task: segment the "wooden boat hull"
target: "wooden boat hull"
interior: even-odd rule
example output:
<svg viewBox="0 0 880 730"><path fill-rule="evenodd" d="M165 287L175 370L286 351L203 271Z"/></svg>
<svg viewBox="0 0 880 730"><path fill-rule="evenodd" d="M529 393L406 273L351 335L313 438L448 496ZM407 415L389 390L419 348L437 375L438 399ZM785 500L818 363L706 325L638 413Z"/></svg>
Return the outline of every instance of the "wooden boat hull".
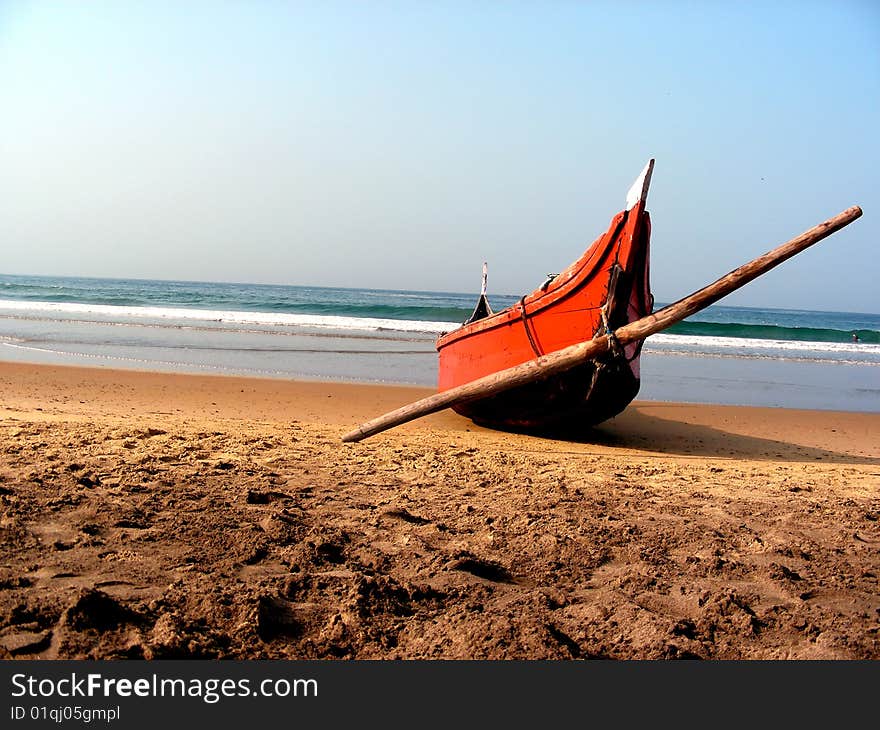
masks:
<svg viewBox="0 0 880 730"><path fill-rule="evenodd" d="M548 382L574 368L582 367L586 363L596 363L596 373L603 374L602 360L611 352L613 361L630 362L619 351L633 344L640 345L647 337L662 331L711 305L790 258L851 223L862 215L861 207L853 206L770 251L744 264L712 283L665 307L611 331L607 330L588 341L579 342L536 359L525 362L410 403L362 424L342 437L344 443L354 442L414 419L465 403L493 398L518 388L524 388L543 379ZM479 314L479 305L475 313L477 320L491 316L490 310ZM648 296L642 302L650 301L647 285L647 251L644 282ZM646 182L642 187L642 202L647 188ZM502 420L508 419L510 414L504 413ZM630 210L630 195L626 204Z"/></svg>
<svg viewBox="0 0 880 730"><path fill-rule="evenodd" d="M593 363L571 369L564 374L514 389L507 393L454 406L453 410L480 425L502 430L545 433L569 433L596 425L622 412L639 392L640 380L626 364L598 369Z"/></svg>
<svg viewBox="0 0 880 730"><path fill-rule="evenodd" d="M650 217L645 209L646 180L638 201L613 218L609 227L570 267L514 305L494 315L479 306L475 313L476 320L438 338L439 369L438 390L444 391L594 337L651 314L653 303L649 280ZM453 405L455 411L481 425L502 429L534 431L568 430L593 426L620 413L637 395L640 383L639 359L642 341L638 341L562 374L530 383L491 397ZM650 163L646 170L650 180Z"/></svg>

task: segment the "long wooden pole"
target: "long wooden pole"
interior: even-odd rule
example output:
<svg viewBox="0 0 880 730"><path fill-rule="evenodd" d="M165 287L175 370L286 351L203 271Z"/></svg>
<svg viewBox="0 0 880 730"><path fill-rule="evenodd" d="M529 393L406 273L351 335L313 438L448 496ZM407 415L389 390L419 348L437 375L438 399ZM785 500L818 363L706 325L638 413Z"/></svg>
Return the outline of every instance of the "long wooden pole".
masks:
<svg viewBox="0 0 880 730"><path fill-rule="evenodd" d="M461 403L483 398L562 372L606 352L611 346L611 337L607 334L539 357L533 360L498 372L419 400L371 420L343 436L343 442L358 441L390 428ZM861 207L853 206L761 256L743 265L698 291L645 317L617 329L613 334L620 345L643 339L662 330L708 306L812 245L844 227L862 215Z"/></svg>

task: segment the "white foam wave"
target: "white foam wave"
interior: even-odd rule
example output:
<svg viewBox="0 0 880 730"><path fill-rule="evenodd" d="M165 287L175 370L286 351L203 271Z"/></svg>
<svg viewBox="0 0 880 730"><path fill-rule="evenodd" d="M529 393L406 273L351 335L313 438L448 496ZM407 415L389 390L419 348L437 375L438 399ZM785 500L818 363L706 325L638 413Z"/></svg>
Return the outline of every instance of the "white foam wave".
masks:
<svg viewBox="0 0 880 730"><path fill-rule="evenodd" d="M801 341L768 339L681 335L658 333L648 338L645 345L645 350L656 350L660 351L677 347L689 350L722 349L726 350L737 349L752 351L759 350L766 351L771 350L793 352L819 352L843 354L871 354L880 356L880 345L864 343L846 343Z"/></svg>
<svg viewBox="0 0 880 730"><path fill-rule="evenodd" d="M94 322L115 324L161 322L216 323L237 326L263 327L283 332L285 327L352 332L363 331L405 332L437 335L458 328L461 324L452 322L407 320L284 313L213 310L167 307L129 306L60 302L0 300L0 314L12 315L29 313L43 317L69 318L75 316ZM795 357L818 353L837 360L850 356L857 362L880 361L880 344L795 341L659 333L647 338L645 351L672 354L729 353L735 356L758 356Z"/></svg>
<svg viewBox="0 0 880 730"><path fill-rule="evenodd" d="M57 302L0 300L0 311L64 315L93 316L98 320L108 317L115 318L213 322L242 325L267 325L277 327L305 327L329 329L378 331L385 330L406 332L439 333L449 331L458 327L458 323L447 322L348 317L341 316L213 310L142 306L144 307Z"/></svg>

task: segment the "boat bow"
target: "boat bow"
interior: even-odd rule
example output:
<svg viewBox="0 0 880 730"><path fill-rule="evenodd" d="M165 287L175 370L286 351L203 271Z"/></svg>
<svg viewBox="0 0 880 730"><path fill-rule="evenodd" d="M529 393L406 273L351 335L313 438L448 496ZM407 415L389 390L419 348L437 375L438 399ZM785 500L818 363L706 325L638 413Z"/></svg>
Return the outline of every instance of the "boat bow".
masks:
<svg viewBox="0 0 880 730"><path fill-rule="evenodd" d="M612 330L649 313L653 305L648 276L650 220L645 207L654 161L649 161L627 194L626 207L613 218L606 232L597 238L569 267L520 299L516 305L492 314L484 287L472 317L461 327L437 339L439 358L438 389L447 390L593 338L596 334ZM638 362L641 342L633 344L560 379L534 384L501 397L462 405L454 410L484 425L513 428L530 428L566 424L591 425L619 412L632 400L638 390L639 371Z"/></svg>

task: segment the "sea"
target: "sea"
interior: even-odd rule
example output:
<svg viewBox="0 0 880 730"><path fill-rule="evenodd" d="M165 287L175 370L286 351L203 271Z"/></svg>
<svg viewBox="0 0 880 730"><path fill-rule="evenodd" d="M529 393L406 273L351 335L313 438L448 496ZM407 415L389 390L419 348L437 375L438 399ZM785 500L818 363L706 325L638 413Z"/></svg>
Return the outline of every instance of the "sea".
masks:
<svg viewBox="0 0 880 730"><path fill-rule="evenodd" d="M437 376L436 337L457 327L471 315L477 293L378 290L262 284L0 275L0 360L21 362L294 379L436 386ZM642 379L638 400L730 404L828 410L880 412L880 314L735 307L717 304L646 340L641 361ZM489 295L495 312L518 301L521 295Z"/></svg>

